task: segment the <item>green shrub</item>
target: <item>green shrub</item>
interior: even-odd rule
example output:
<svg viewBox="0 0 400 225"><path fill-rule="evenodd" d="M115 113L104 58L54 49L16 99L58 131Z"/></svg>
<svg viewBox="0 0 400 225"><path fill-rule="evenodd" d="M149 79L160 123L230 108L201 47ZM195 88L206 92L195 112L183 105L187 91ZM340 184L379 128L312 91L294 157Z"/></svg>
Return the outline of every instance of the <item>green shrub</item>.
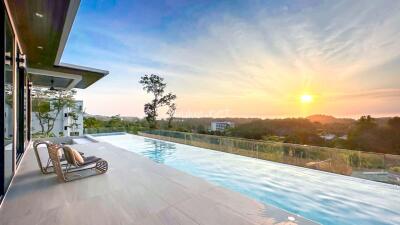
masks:
<svg viewBox="0 0 400 225"><path fill-rule="evenodd" d="M389 168L389 169L391 172L400 173L400 166L397 166L393 167Z"/></svg>

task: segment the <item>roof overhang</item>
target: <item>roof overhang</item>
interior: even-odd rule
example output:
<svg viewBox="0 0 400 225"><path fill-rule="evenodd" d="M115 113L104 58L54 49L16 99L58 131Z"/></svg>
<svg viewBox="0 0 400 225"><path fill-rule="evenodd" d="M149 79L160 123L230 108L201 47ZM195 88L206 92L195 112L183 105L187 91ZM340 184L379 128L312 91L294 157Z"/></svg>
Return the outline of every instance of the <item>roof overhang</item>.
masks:
<svg viewBox="0 0 400 225"><path fill-rule="evenodd" d="M52 80L60 86L57 87L63 89L78 88L86 88L109 73L107 71L69 64L61 63L61 58L76 15L80 4L80 0L18 0L4 0L16 38L21 52L26 55L27 61L28 73L32 76L33 84L39 86L49 86Z"/></svg>

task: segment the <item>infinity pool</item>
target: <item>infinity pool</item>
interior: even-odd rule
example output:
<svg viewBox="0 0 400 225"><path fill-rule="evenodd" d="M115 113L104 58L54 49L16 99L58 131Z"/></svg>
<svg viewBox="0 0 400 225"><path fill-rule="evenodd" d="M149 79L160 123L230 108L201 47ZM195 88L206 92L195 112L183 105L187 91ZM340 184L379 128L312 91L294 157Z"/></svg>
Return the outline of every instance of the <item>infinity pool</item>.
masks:
<svg viewBox="0 0 400 225"><path fill-rule="evenodd" d="M398 186L329 173L278 163L190 146L168 142L127 134L117 134L119 135L93 136L97 140L106 142L144 156L158 163L162 163L195 176L200 177L212 183L241 193L266 204L273 205L323 224L355 224L359 225L370 224L400 224L400 187Z"/></svg>

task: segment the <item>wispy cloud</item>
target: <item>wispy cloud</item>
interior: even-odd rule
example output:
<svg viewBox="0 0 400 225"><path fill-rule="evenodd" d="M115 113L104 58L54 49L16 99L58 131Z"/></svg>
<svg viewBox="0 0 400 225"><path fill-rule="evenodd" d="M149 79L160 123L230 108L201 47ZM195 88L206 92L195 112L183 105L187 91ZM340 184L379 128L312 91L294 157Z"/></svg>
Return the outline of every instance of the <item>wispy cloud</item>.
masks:
<svg viewBox="0 0 400 225"><path fill-rule="evenodd" d="M400 98L400 89L375 89L377 90L373 90L360 92L347 93L337 94L329 97L333 100L338 100L336 99L343 100L352 101L356 99L369 99L373 98L374 99L379 98L377 99L394 98Z"/></svg>
<svg viewBox="0 0 400 225"><path fill-rule="evenodd" d="M80 35L72 45L68 44L68 49L71 53L79 51L86 63L107 68L111 70L107 83L99 84L95 92L103 92L109 88L133 94L138 107L121 108L124 114L141 114L141 106L147 98L139 94L140 88L137 83L138 77L145 73L157 73L165 76L170 85L170 89L177 92L179 109L183 113L190 110L204 113L223 109L239 116L254 115L262 116L277 115L298 115L296 97L305 91L320 96L336 96L335 101L350 101L351 99L386 98L386 102L380 102L389 113L399 112L400 102L399 90L394 88L394 84L400 83L400 76L396 76L384 66L397 60L400 68L400 1L395 1L322 1L317 4L309 4L292 10L290 5L279 5L270 8L264 6L261 2L247 8L251 15L240 15L230 9L218 8L218 13L212 10L195 20L173 22L168 28L168 32L179 38L174 39L150 32L113 32L100 24L88 27L76 25ZM338 104L325 104L317 105L309 112L347 114L348 109L344 102L337 110ZM106 42L115 43L106 48L102 48L90 37L101 37ZM81 57L71 54L65 60L81 60ZM88 91L82 94L83 99L92 94ZM135 26L134 21L127 21L131 26ZM373 113L377 103L370 111L365 113ZM96 110L96 104L92 104L91 109Z"/></svg>

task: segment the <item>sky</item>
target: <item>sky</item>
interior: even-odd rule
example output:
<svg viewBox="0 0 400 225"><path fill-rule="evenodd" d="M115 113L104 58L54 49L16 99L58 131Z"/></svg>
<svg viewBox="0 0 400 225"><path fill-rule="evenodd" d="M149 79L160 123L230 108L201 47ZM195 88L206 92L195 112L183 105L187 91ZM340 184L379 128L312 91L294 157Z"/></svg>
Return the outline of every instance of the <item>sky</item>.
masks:
<svg viewBox="0 0 400 225"><path fill-rule="evenodd" d="M253 117L270 118L299 117L315 114L327 114L336 116L357 118L362 115L385 116L400 115L400 1L381 0L349 1L335 0L283 1L187 0L146 1L84 0L81 4L62 58L62 62L109 70L110 74L84 90L78 90L77 98L84 101L86 113L104 115L144 116L143 105L151 99L151 95L145 93L139 83L139 78L145 74L156 74L162 76L167 83L167 91L177 94L177 117ZM311 102L300 101L303 95L313 96ZM161 109L160 117L166 116Z"/></svg>

